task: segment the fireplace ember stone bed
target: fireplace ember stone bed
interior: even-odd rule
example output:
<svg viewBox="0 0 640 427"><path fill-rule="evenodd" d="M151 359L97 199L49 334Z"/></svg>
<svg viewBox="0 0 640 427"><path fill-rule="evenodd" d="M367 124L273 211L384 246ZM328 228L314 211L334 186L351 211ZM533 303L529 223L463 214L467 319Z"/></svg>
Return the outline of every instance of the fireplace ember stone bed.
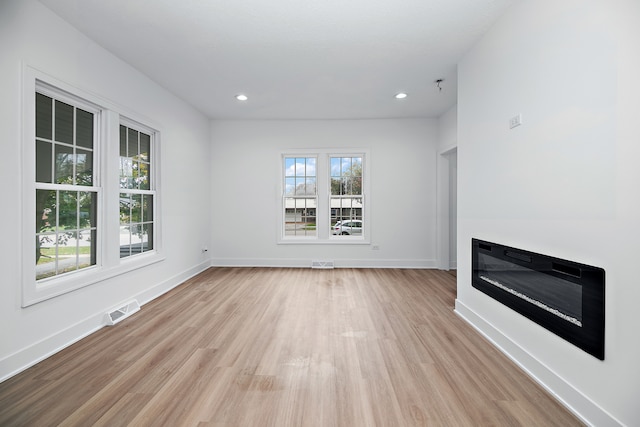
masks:
<svg viewBox="0 0 640 427"><path fill-rule="evenodd" d="M597 358L604 361L605 293L605 271L601 268L476 239L472 239L472 286Z"/></svg>

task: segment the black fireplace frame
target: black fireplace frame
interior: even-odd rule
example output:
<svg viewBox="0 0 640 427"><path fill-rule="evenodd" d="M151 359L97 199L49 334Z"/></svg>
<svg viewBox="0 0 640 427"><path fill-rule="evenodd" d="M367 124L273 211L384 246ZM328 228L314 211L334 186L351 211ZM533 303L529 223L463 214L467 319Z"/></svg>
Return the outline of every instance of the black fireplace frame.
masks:
<svg viewBox="0 0 640 427"><path fill-rule="evenodd" d="M599 359L604 361L605 339L605 271L601 268L481 240L472 238L472 286L482 292ZM546 275L552 276L581 286L582 304L582 327L570 322L511 293L480 278L484 270L480 269L479 257L482 253L534 271Z"/></svg>

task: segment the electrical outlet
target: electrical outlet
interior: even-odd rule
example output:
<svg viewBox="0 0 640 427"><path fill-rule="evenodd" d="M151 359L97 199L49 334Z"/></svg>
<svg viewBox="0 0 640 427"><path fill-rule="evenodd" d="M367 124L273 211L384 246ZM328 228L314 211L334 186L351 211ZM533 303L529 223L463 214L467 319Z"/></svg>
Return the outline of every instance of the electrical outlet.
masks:
<svg viewBox="0 0 640 427"><path fill-rule="evenodd" d="M522 116L523 115L519 114L509 119L509 125L510 129L514 128L521 125L522 123Z"/></svg>
<svg viewBox="0 0 640 427"><path fill-rule="evenodd" d="M380 246L378 245L372 245L372 250L380 250Z"/></svg>

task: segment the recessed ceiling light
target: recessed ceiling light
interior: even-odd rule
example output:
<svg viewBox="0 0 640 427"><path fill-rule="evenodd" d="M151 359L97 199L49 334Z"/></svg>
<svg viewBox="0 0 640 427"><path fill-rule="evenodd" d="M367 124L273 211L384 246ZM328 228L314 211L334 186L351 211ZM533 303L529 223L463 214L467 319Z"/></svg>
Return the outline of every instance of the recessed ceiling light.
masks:
<svg viewBox="0 0 640 427"><path fill-rule="evenodd" d="M407 97L408 95L405 93L401 92L395 95L396 100L397 99L403 99Z"/></svg>
<svg viewBox="0 0 640 427"><path fill-rule="evenodd" d="M238 94L237 96L236 94L236 99L240 101L244 101L248 100L248 97L246 95L242 94Z"/></svg>

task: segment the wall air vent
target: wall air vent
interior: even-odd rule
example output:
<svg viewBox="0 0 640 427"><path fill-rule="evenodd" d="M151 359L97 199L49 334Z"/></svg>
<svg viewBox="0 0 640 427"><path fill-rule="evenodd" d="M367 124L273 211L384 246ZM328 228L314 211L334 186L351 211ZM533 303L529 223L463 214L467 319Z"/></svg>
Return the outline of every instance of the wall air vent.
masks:
<svg viewBox="0 0 640 427"><path fill-rule="evenodd" d="M333 261L321 260L313 260L312 263L312 269L333 269L334 267L334 263Z"/></svg>
<svg viewBox="0 0 640 427"><path fill-rule="evenodd" d="M116 309L110 311L106 313L106 319L107 325L112 326L130 316L140 310L140 306L137 300L135 299L131 301Z"/></svg>

